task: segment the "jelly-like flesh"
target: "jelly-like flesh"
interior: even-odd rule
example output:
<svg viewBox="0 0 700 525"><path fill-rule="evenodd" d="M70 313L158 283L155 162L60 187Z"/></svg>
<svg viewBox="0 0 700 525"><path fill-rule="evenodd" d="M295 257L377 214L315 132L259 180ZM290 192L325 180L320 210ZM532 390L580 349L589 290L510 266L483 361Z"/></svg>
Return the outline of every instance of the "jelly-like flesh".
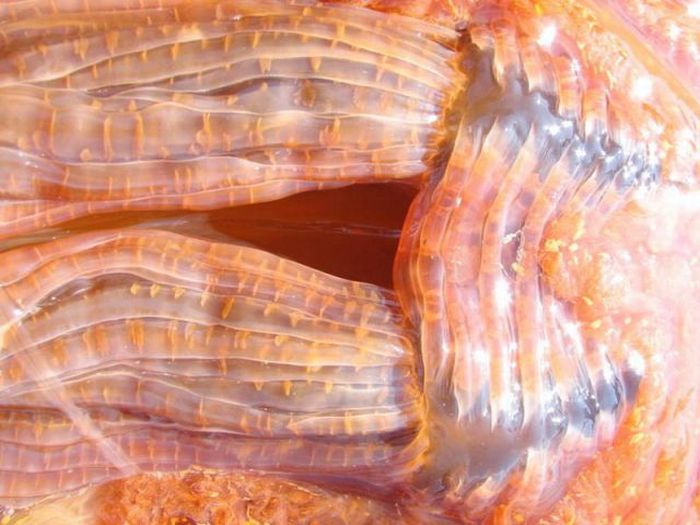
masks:
<svg viewBox="0 0 700 525"><path fill-rule="evenodd" d="M535 1L359 0L350 2L183 0L99 1L17 0L0 5L0 439L0 506L8 523L168 523L694 523L699 459L697 329L700 319L700 102L697 97L700 8L675 2Z"/></svg>

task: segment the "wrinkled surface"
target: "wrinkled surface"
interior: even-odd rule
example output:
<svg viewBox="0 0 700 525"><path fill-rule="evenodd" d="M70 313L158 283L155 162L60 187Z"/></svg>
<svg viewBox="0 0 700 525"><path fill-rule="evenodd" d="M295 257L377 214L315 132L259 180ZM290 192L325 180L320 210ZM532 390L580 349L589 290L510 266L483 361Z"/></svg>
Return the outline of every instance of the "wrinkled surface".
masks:
<svg viewBox="0 0 700 525"><path fill-rule="evenodd" d="M138 2L19 0L0 5L0 160L0 506L7 522L136 523L398 523L684 524L697 522L699 399L696 326L700 323L700 174L698 74L700 7L682 2L374 0L335 2L142 0ZM374 254L393 249L406 203L415 193L398 241L392 279ZM359 239L350 255L339 246L343 237ZM360 183L383 183L363 189L337 189Z"/></svg>

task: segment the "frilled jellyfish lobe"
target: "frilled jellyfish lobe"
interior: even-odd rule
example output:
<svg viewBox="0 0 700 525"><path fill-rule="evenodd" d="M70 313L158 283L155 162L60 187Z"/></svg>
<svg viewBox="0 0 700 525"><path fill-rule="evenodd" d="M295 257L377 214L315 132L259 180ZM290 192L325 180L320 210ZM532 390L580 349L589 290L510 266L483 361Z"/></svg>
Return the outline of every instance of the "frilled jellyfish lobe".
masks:
<svg viewBox="0 0 700 525"><path fill-rule="evenodd" d="M533 35L507 11L490 6L473 10L463 53L468 85L464 98L454 104L463 113L446 166L420 193L409 216L394 269L402 304L420 330L429 426L423 428L431 447L417 482L427 494L437 493L454 515L477 523L494 515L517 522L543 515L564 493L583 465L611 446L623 422L634 417L639 392L658 387L671 407L677 397L690 403L675 424L685 436L694 433L697 394L691 384L699 371L690 363L693 348L685 328L697 314L695 239L671 227L656 227L665 214L695 222L699 214L696 185L686 159L677 154L658 143L658 128L670 133L669 117L658 118L633 131L623 123L630 108L619 92L600 90L602 83L586 66L585 57L553 42L543 43L548 34ZM688 507L697 468L697 447L689 444L673 450L686 456L677 481L684 487L673 501L681 513ZM684 363L683 379L673 388L675 374L666 372L664 384L649 385L660 372L649 360ZM644 278L677 266L688 289L682 290ZM612 505L590 522L624 516L630 506L629 498L619 509ZM689 182L684 192L664 183L673 178ZM635 221L645 223L649 244L633 229ZM631 222L628 239L619 225ZM653 245L666 236L660 251ZM655 198L660 210L648 208ZM662 332L669 340L655 343ZM673 213L661 207L679 206Z"/></svg>
<svg viewBox="0 0 700 525"><path fill-rule="evenodd" d="M698 471L698 369L693 331L699 320L698 100L693 91L696 70L679 68L673 53L693 54L691 43L666 45L663 58L653 56L638 34L654 34L641 9L598 2L442 2L350 1L380 10L307 2L150 1L61 3L36 0L0 6L0 101L11 110L0 112L0 237L10 239L0 258L2 349L0 356L0 502L10 507L26 506L49 495L148 472L244 468L399 502L417 521L599 523L639 519L662 524L692 519L690 507ZM360 182L399 180L421 187L406 222L395 266L396 294L370 285L340 279L254 249L146 227L115 231L87 227L83 236L59 229L59 238L33 246L27 237L82 217L117 211L216 209Z"/></svg>
<svg viewBox="0 0 700 525"><path fill-rule="evenodd" d="M62 15L52 15L51 1L11 7L0 28L4 42L0 73L0 103L14 110L0 114L1 237L25 233L88 215L125 210L212 209L277 199L296 192L342 186L355 182L386 181L416 177L428 169L430 158L436 155L445 132L441 117L452 91L462 84L460 75L450 64L457 35L452 30L400 16L387 17L369 10L278 2L206 2L196 3L167 2L134 10L117 2L99 3L89 10L66 5Z"/></svg>
<svg viewBox="0 0 700 525"><path fill-rule="evenodd" d="M241 468L293 472L305 476L369 484L399 478L417 453L412 437L421 420L413 332L406 326L391 294L373 286L344 281L254 249L197 240L162 231L126 230L87 234L35 247L20 248L3 255L2 311L5 318L0 374L3 427L1 497L4 503L22 505L58 491L65 491L143 470L179 470L194 465L212 468Z"/></svg>

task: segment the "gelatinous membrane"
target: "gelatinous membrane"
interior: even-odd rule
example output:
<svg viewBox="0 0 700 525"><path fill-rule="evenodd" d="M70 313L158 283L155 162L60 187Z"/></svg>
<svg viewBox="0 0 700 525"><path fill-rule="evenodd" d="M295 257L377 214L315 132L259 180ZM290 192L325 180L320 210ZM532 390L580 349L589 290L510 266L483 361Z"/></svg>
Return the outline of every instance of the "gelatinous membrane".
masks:
<svg viewBox="0 0 700 525"><path fill-rule="evenodd" d="M413 178L426 170L426 160L435 155L443 135L440 118L452 90L461 84L460 76L449 63L456 34L452 31L400 17L391 25L378 13L325 7L306 7L277 2L205 3L157 9L154 18L146 10L125 14L100 4L92 11L64 15L36 14L24 17L14 11L0 27L4 40L1 102L14 108L0 117L2 205L2 236L26 232L89 214L119 210L208 209L272 200L300 191L342 186L354 182Z"/></svg>
<svg viewBox="0 0 700 525"><path fill-rule="evenodd" d="M420 402L412 332L405 326L391 295L373 286L344 281L251 248L205 242L160 231L124 230L81 235L52 243L6 252L1 309L4 320L0 404L3 408L2 500L13 505L142 469L173 470L193 465L292 471L359 484L397 477L417 453L410 445L419 419Z"/></svg>
<svg viewBox="0 0 700 525"><path fill-rule="evenodd" d="M675 39L654 29L649 19L667 20L676 7L598 2L473 2L349 0L378 10L308 2L142 1L58 2L31 0L0 6L0 100L12 110L0 114L0 317L2 329L0 385L0 503L23 508L48 496L90 486L92 490L63 503L101 513L116 497L172 490L184 510L161 518L218 522L196 487L255 487L263 500L271 482L287 501L271 521L312 519L360 522L372 511L373 519L422 523L688 523L698 519L691 505L698 477L698 369L693 332L698 320L700 224L697 70L682 66L693 53L692 19L678 23ZM359 281L387 282L368 272L344 273L340 252L321 240L308 250L332 254L328 270L357 280L350 282L283 258L279 253L320 267L319 261L289 249L293 239L265 245L260 207L222 209L363 182L407 183L419 189L405 223L394 267L395 293ZM346 215L327 192L331 226L380 240L396 230L381 218L368 230ZM144 503L132 502L103 521L143 520ZM289 515L300 490L313 492L306 519ZM293 200L305 229L316 227L309 200ZM267 209L285 229L295 225L282 200ZM57 501L37 505L35 519L56 515ZM233 478L232 468L289 478ZM279 254L273 255L233 242L241 238ZM313 514L331 504L338 513ZM176 471L159 480L151 472Z"/></svg>
<svg viewBox="0 0 700 525"><path fill-rule="evenodd" d="M591 474L610 480L601 492L586 486L588 473L575 481L566 512L552 514L551 521L574 519L593 524L648 514L651 499L675 521L687 514L699 463L696 443L668 444L668 455L657 449L647 457L646 470L635 477L621 474L634 454L623 446L650 440L648 423L620 425L651 408L644 405L654 390L667 411L681 398L688 403L677 417L656 424L686 437L695 434L697 366L690 364L693 344L684 327L692 325L699 305L694 295L641 276L658 275L678 265L682 280L694 291L697 272L696 241L672 227L656 227L662 216L695 222L699 212L693 170L698 152L689 165L671 152L659 163L659 147L649 129L657 127L669 132L671 115L645 122L635 131L621 124L629 108L619 92L601 92L594 72L582 70L581 56L565 54L555 41L551 54L543 52L511 12L474 9L465 66L470 83L463 102L465 108L448 163L420 193L410 212L395 268L398 290L405 308L419 328L425 373L424 387L430 424L424 428L432 447L418 481L429 492L440 493L455 515L472 520L521 521L544 514L563 494L582 466L594 457L609 472ZM655 368L666 351L684 363L683 380ZM660 480L642 501L642 486L654 474L657 480L673 477L673 498ZM658 185L665 178L691 180L685 192ZM617 435L615 452L595 454L610 447ZM663 522L659 508L651 515ZM597 496L610 502L602 507Z"/></svg>

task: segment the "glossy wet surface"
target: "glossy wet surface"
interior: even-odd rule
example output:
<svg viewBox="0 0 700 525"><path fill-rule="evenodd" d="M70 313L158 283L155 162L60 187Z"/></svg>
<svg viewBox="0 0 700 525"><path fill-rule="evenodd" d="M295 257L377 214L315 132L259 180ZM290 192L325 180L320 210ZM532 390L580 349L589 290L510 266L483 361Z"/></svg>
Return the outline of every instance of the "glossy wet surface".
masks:
<svg viewBox="0 0 700 525"><path fill-rule="evenodd" d="M33 0L8 3L0 12L0 98L9 110L0 113L0 321L0 501L8 520L164 523L314 522L501 523L687 523L697 519L692 505L700 462L695 327L700 319L700 221L698 125L693 70L680 68L681 58L694 54L691 21L666 38L649 29L649 12L666 21L672 7L636 5L628 10L593 2L514 3L373 2L372 8L300 2L167 2L62 4Z"/></svg>

